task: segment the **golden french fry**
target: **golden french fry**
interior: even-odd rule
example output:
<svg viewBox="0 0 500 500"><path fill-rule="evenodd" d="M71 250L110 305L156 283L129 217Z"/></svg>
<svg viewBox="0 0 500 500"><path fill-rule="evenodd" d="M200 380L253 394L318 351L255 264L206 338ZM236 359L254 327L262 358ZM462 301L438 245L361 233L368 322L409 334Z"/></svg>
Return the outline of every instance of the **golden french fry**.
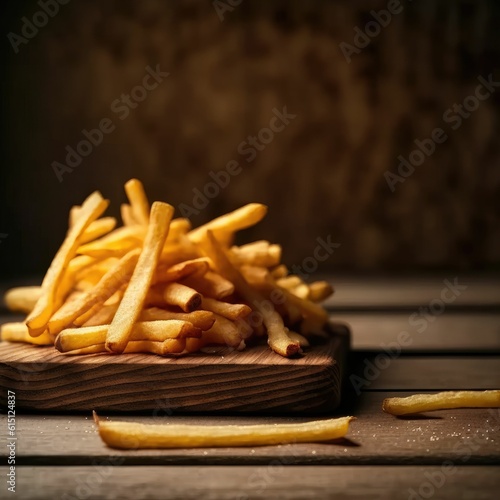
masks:
<svg viewBox="0 0 500 500"><path fill-rule="evenodd" d="M2 341L20 342L38 345L52 345L54 342L53 337L46 331L36 337L32 337L29 333L27 326L23 323L14 323L5 323L0 328L0 336Z"/></svg>
<svg viewBox="0 0 500 500"><path fill-rule="evenodd" d="M121 421L100 421L94 411L94 419L97 425L101 439L110 447L122 449L181 448L245 446L258 446L305 442L322 442L342 438L347 434L350 423L355 417L343 417L334 419L310 421L311 422L273 425L264 424L258 425L187 425L170 423L166 425L156 424L144 424Z"/></svg>
<svg viewBox="0 0 500 500"><path fill-rule="evenodd" d="M189 277L182 280L182 283L198 291L204 296L213 298L219 300L229 296L233 294L235 290L235 285L218 274L210 271L207 271L205 275L200 278L196 277L196 278Z"/></svg>
<svg viewBox="0 0 500 500"><path fill-rule="evenodd" d="M87 327L88 326L109 325L111 322L118 308L119 303L109 304L111 305L94 306L98 307L95 311L93 307L94 314L88 317L85 317L83 323L78 317L74 322L75 325Z"/></svg>
<svg viewBox="0 0 500 500"><path fill-rule="evenodd" d="M128 342L124 352L125 354L134 353L153 353L161 356L174 355L180 355L185 353L186 339L182 338L180 339L167 339L163 342L146 340L130 341ZM97 344L65 352L64 355L77 355L101 353L109 354L104 343Z"/></svg>
<svg viewBox="0 0 500 500"><path fill-rule="evenodd" d="M103 217L91 223L84 232L81 238L81 245L94 240L108 233L114 229L116 225L117 221L114 217Z"/></svg>
<svg viewBox="0 0 500 500"><path fill-rule="evenodd" d="M147 340L158 342L162 342L168 339L175 339L187 337L201 337L202 331L189 322L178 320L162 320L157 321L138 322L134 325L130 337L131 341ZM95 326L67 329L63 330L56 338L55 343L56 349L61 352L65 352L83 348L98 344L104 344L110 325Z"/></svg>
<svg viewBox="0 0 500 500"><path fill-rule="evenodd" d="M189 232L188 236L194 243L198 243L205 238L207 231L210 230L216 233L221 232L225 233L232 232L247 228L254 225L264 218L267 212L267 206L256 203L251 203L215 219Z"/></svg>
<svg viewBox="0 0 500 500"><path fill-rule="evenodd" d="M111 352L120 353L124 351L133 326L140 314L158 262L169 228L170 223L174 210L173 206L160 202L155 202L152 206L148 228L143 247L133 274L117 311L109 328L106 340L106 349Z"/></svg>
<svg viewBox="0 0 500 500"><path fill-rule="evenodd" d="M171 320L180 320L188 322L203 331L209 330L215 324L215 316L212 312L208 311L199 310L188 313L175 312L154 307L142 311L139 320L144 321Z"/></svg>
<svg viewBox="0 0 500 500"><path fill-rule="evenodd" d="M18 311L28 313L32 311L36 303L39 299L42 293L42 288L39 286L28 286L26 287L18 287L10 289L5 293L4 299L6 306L12 311Z"/></svg>
<svg viewBox="0 0 500 500"><path fill-rule="evenodd" d="M118 255L122 255L135 248L141 248L146 232L146 227L139 225L133 226L127 226L119 228L99 239L81 246L77 250L78 254L99 258L113 257Z"/></svg>
<svg viewBox="0 0 500 500"><path fill-rule="evenodd" d="M382 409L386 412L396 416L419 413L436 410L458 408L477 408L481 407L486 408L500 407L500 390L488 390L484 391L449 391L432 394L417 394L406 397L397 397L384 399Z"/></svg>
<svg viewBox="0 0 500 500"><path fill-rule="evenodd" d="M128 282L133 273L140 254L140 250L136 248L127 254L112 268L99 281L94 287L78 297L77 301L71 302L68 301L49 319L48 328L51 334L57 334L76 319L88 311L96 304L102 304L124 285Z"/></svg>
<svg viewBox="0 0 500 500"><path fill-rule="evenodd" d="M315 302L321 302L327 298L334 293L334 289L328 282L324 281L319 281L309 284L309 299Z"/></svg>
<svg viewBox="0 0 500 500"><path fill-rule="evenodd" d="M212 312L234 321L235 320L243 318L249 315L253 311L248 305L244 304L232 304L220 301L207 297L203 297L201 304L201 309Z"/></svg>
<svg viewBox="0 0 500 500"><path fill-rule="evenodd" d="M271 276L276 280L286 277L289 273L289 272L286 266L282 264L280 264L271 270Z"/></svg>
<svg viewBox="0 0 500 500"><path fill-rule="evenodd" d="M202 297L197 291L185 285L173 282L175 283L168 283L163 290L163 297L166 303L166 304L180 307L186 313L192 312L200 307Z"/></svg>
<svg viewBox="0 0 500 500"><path fill-rule="evenodd" d="M132 213L135 220L140 224L147 225L149 221L150 211L149 203L142 184L138 179L130 179L125 185L125 190L130 203Z"/></svg>
<svg viewBox="0 0 500 500"><path fill-rule="evenodd" d="M222 344L239 349L243 348L245 345L244 340L237 326L233 322L222 316L215 314L216 319L214 325L207 331L203 332L202 337L210 343Z"/></svg>
<svg viewBox="0 0 500 500"><path fill-rule="evenodd" d="M294 331L288 331L288 334L291 339L296 341L299 342L300 346L303 347L308 347L311 345L310 344L307 338L306 338L302 335Z"/></svg>
<svg viewBox="0 0 500 500"><path fill-rule="evenodd" d="M139 223L135 220L133 215L131 206L128 204L121 204L120 211L120 213L124 226L132 226L137 224Z"/></svg>
<svg viewBox="0 0 500 500"><path fill-rule="evenodd" d="M73 225L74 225L79 215L81 210L81 206L77 205L74 205L70 210L69 215L69 219L68 224L70 229Z"/></svg>
<svg viewBox="0 0 500 500"><path fill-rule="evenodd" d="M308 299L310 293L309 286L302 281L298 276L287 276L287 277L276 280L276 284L282 288L286 289L296 296L302 299Z"/></svg>
<svg viewBox="0 0 500 500"><path fill-rule="evenodd" d="M169 233L167 237L166 244L171 245L174 240L178 240L181 236L186 235L192 228L191 222L186 218L175 218L171 222Z"/></svg>
<svg viewBox="0 0 500 500"><path fill-rule="evenodd" d="M300 343L292 340L288 335L281 316L277 313L271 301L267 300L257 291L252 288L245 280L241 274L231 262L211 231L206 232L207 238L201 242L203 249L212 260L216 268L225 278L230 280L234 285L238 293L242 296L244 300L259 312L262 316L263 321L268 333L268 343L272 350L283 356L289 357L300 352Z"/></svg>
<svg viewBox="0 0 500 500"><path fill-rule="evenodd" d="M231 260L237 265L248 265L270 267L278 265L281 259L281 247L278 245L270 245L266 248L252 248L238 247L234 246L231 248L230 255Z"/></svg>
<svg viewBox="0 0 500 500"><path fill-rule="evenodd" d="M64 241L53 260L46 274L42 283L42 294L26 321L31 336L39 336L45 331L47 324L58 301L57 292L59 286L62 280L64 271L72 257L74 256L79 245L81 236L90 223L100 217L107 207L109 202L103 199L99 192L94 192L85 201L82 206L78 217L73 227L70 228Z"/></svg>
<svg viewBox="0 0 500 500"><path fill-rule="evenodd" d="M197 277L205 275L209 268L209 259L203 257L195 259L187 260L169 267L159 265L156 269L152 284L175 281L177 281L189 276Z"/></svg>

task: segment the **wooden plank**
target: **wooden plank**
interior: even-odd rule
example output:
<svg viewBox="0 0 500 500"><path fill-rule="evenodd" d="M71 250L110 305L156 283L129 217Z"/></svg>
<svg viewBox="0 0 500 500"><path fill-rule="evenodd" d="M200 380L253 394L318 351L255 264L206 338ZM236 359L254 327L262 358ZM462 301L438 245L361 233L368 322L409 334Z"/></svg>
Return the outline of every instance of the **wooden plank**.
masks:
<svg viewBox="0 0 500 500"><path fill-rule="evenodd" d="M366 467L341 466L337 467L283 467L280 462L263 466L178 468L174 467L129 467L125 468L104 466L88 467L18 467L17 472L17 487L15 497L21 499L44 500L48 498L88 498L106 500L148 498L161 498L167 500L236 500L278 498L285 500L301 500L305 498L344 498L353 499L380 498L410 498L414 490L418 496L412 498L473 498L477 500L488 500L495 497L500 486L500 476L496 467L468 467L458 466L446 469L446 465L433 467L398 467L394 466Z"/></svg>
<svg viewBox="0 0 500 500"><path fill-rule="evenodd" d="M453 357L439 356L402 356L393 358L386 354L375 355L370 353L365 356L361 353L356 353L350 360L347 386L355 390L381 390L386 391L409 390L419 391L465 389L475 390L498 389L500 385L500 356L457 356Z"/></svg>
<svg viewBox="0 0 500 500"><path fill-rule="evenodd" d="M347 323L352 331L352 349L357 350L369 350L380 351L384 345L397 342L400 332L407 332L411 335L409 342L401 346L403 352L422 351L445 352L471 352L500 353L500 313L476 313L446 312L441 315L429 317L410 317L415 313L387 312L341 312L331 316L337 321Z"/></svg>
<svg viewBox="0 0 500 500"><path fill-rule="evenodd" d="M310 444L302 443L257 447L162 450L115 450L104 446L97 433L91 415L17 415L17 463L25 465L89 465L108 460L125 465L246 465L267 464L274 460L286 460L287 464L313 465L326 464L353 465L439 465L449 459L457 465L500 464L500 409L456 409L429 413L426 418L396 418L381 411L382 399L402 393L367 392L349 402L351 406L342 408L342 415L351 414L358 418L352 423L348 438L334 443ZM113 420L128 420L146 423L231 424L270 424L305 421L311 418L300 417L186 416L172 414L159 408L150 415L110 416ZM6 417L2 416L0 431L6 433ZM4 464L8 448L0 448L2 462ZM106 418L110 414L102 413L100 418Z"/></svg>
<svg viewBox="0 0 500 500"><path fill-rule="evenodd" d="M330 339L307 348L305 355L290 360L271 352L267 345L249 346L242 352L226 348L207 348L210 352L175 358L164 358L149 354L65 356L51 347L42 347L4 342L0 347L0 375L4 386L16 392L17 409L42 410L89 410L138 411L154 409L160 400L171 409L193 412L219 411L244 412L270 411L277 412L330 411L336 407L340 400L342 361L348 348L349 334L347 328L334 326ZM5 403L7 395L3 393L0 400Z"/></svg>
<svg viewBox="0 0 500 500"><path fill-rule="evenodd" d="M330 276L322 277L332 283L335 288L335 294L325 302L326 306L335 309L359 309L364 310L376 308L417 308L421 306L428 306L430 302L436 299L440 299L444 289L450 289L449 283L468 287L464 290L459 290L444 292L447 299L452 301L446 306L450 309L464 307L500 307L500 276L491 277L471 275L444 274L424 277L414 276L390 277L368 277Z"/></svg>

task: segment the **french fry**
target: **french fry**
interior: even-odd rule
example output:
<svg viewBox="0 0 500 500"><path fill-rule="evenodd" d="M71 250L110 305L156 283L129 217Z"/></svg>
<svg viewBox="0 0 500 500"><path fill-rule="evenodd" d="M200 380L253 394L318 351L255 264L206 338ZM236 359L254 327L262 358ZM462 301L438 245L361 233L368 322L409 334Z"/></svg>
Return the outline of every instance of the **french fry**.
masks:
<svg viewBox="0 0 500 500"><path fill-rule="evenodd" d="M12 311L18 311L28 313L32 311L36 303L39 299L42 293L42 290L40 286L29 286L27 287L19 287L13 288L7 291L4 297L5 305Z"/></svg>
<svg viewBox="0 0 500 500"><path fill-rule="evenodd" d="M156 269L152 284L177 281L192 275L193 278L205 275L209 268L209 260L206 258L198 258L196 259L187 260L169 267L159 265Z"/></svg>
<svg viewBox="0 0 500 500"><path fill-rule="evenodd" d="M180 355L185 353L186 339L180 339L168 339L162 342L156 341L144 340L132 341L128 342L124 352L125 354L136 353L153 353L161 356L174 355ZM102 353L108 353L104 343L97 344L65 352L66 355L78 355Z"/></svg>
<svg viewBox="0 0 500 500"><path fill-rule="evenodd" d="M124 226L132 226L137 224L139 223L135 220L133 215L131 205L125 203L120 205L120 213Z"/></svg>
<svg viewBox="0 0 500 500"><path fill-rule="evenodd" d="M81 236L90 223L100 217L107 207L109 202L103 199L99 192L94 192L85 201L82 205L79 215L74 225L70 228L64 241L53 260L46 274L42 283L42 295L29 315L26 320L27 325L31 336L39 336L45 331L47 324L58 301L57 291L63 277L63 273L69 262L75 254L80 242Z"/></svg>
<svg viewBox="0 0 500 500"><path fill-rule="evenodd" d="M140 224L147 225L149 221L150 211L149 203L142 184L138 179L130 179L125 185L125 190L130 203L132 213L135 220Z"/></svg>
<svg viewBox="0 0 500 500"><path fill-rule="evenodd" d="M130 337L130 341L149 340L149 341L162 342L168 339L177 339L187 337L201 337L202 333L200 329L188 322L179 320L163 320L161 321L155 321L139 322L134 325ZM67 329L63 330L56 338L55 343L56 349L61 352L65 352L83 348L98 344L104 344L109 329L109 325L103 325L99 326L95 326Z"/></svg>
<svg viewBox="0 0 500 500"><path fill-rule="evenodd" d="M199 310L188 313L175 312L154 307L142 311L139 320L144 321L171 320L180 320L188 322L203 331L209 330L215 324L215 316L212 312L208 311Z"/></svg>
<svg viewBox="0 0 500 500"><path fill-rule="evenodd" d="M224 278L219 274L209 271L202 277L194 279L190 277L183 279L182 283L196 290L205 296L220 300L233 294L235 290L234 284L230 281Z"/></svg>
<svg viewBox="0 0 500 500"><path fill-rule="evenodd" d="M222 316L215 314L215 322L213 326L202 334L202 338L204 339L209 343L224 344L230 347L240 349L244 347L244 340L238 328L235 323Z"/></svg>
<svg viewBox="0 0 500 500"><path fill-rule="evenodd" d="M288 335L291 339L296 341L299 342L300 346L303 347L307 347L311 346L307 338L300 334L294 331L288 331Z"/></svg>
<svg viewBox="0 0 500 500"><path fill-rule="evenodd" d="M50 333L57 334L76 319L88 311L96 304L102 304L126 283L128 282L133 273L141 251L137 249L126 254L110 271L104 275L94 287L78 297L77 301L71 302L67 302L53 315L49 321L48 326Z"/></svg>
<svg viewBox="0 0 500 500"><path fill-rule="evenodd" d="M68 225L70 229L75 223L79 215L81 210L81 206L77 205L75 205L71 209L70 208Z"/></svg>
<svg viewBox="0 0 500 500"><path fill-rule="evenodd" d="M74 323L79 326L85 326L83 327L91 326L106 325L110 324L118 308L119 303L114 303L116 304L104 305L93 312L95 313L89 317L84 318L85 322L77 321L81 318L77 318Z"/></svg>
<svg viewBox="0 0 500 500"><path fill-rule="evenodd" d="M387 413L398 416L437 410L457 408L493 408L500 407L500 390L487 390L485 391L450 391L431 394L417 394L406 397L397 397L384 399L382 409Z"/></svg>
<svg viewBox="0 0 500 500"><path fill-rule="evenodd" d="M175 218L171 222L169 233L167 237L166 244L170 244L174 241L179 239L181 236L186 235L192 228L191 222L186 218Z"/></svg>
<svg viewBox="0 0 500 500"><path fill-rule="evenodd" d="M174 210L172 206L161 202L155 202L152 206L148 228L143 247L133 274L117 311L109 328L106 340L106 348L109 352L120 353L124 351L133 326L140 314L158 262L169 228L170 223Z"/></svg>
<svg viewBox="0 0 500 500"><path fill-rule="evenodd" d="M289 272L286 266L282 264L280 264L271 270L271 275L273 279L278 280L278 279L286 277L289 273Z"/></svg>
<svg viewBox="0 0 500 500"><path fill-rule="evenodd" d="M114 217L103 217L103 218L96 220L90 224L84 232L81 239L81 245L86 243L94 240L108 233L114 229L116 225L117 221Z"/></svg>
<svg viewBox="0 0 500 500"><path fill-rule="evenodd" d="M282 288L286 289L296 296L302 299L308 299L310 292L308 285L301 280L298 276L287 276L287 277L276 280L276 284Z"/></svg>
<svg viewBox="0 0 500 500"><path fill-rule="evenodd" d="M271 426L266 424L258 425L187 425L170 423L166 425L156 424L144 424L121 421L100 421L94 411L94 418L101 438L109 447L121 449L183 448L214 447L259 446L303 442L323 442L341 438L345 436L349 429L349 424L355 417L344 417L333 419L312 421L304 423L283 424Z"/></svg>
<svg viewBox="0 0 500 500"><path fill-rule="evenodd" d="M198 243L205 238L207 231L211 230L215 233L221 232L224 233L233 232L250 227L254 225L264 218L267 212L267 206L256 203L250 203L234 211L212 220L212 221L193 230L188 233L189 239L195 243Z"/></svg>
<svg viewBox="0 0 500 500"><path fill-rule="evenodd" d="M232 246L230 253L231 260L237 265L248 265L270 267L278 265L281 259L281 247L278 245L270 245L266 248L249 248L244 246L240 247Z"/></svg>
<svg viewBox="0 0 500 500"><path fill-rule="evenodd" d="M168 283L163 290L163 297L166 303L166 304L180 307L186 313L192 312L200 307L202 298L200 294L195 290L185 285L178 283Z"/></svg>
<svg viewBox="0 0 500 500"><path fill-rule="evenodd" d="M201 306L202 310L211 311L219 315L234 321L235 320L243 318L249 315L253 311L248 305L244 304L232 304L207 297L202 298Z"/></svg>
<svg viewBox="0 0 500 500"><path fill-rule="evenodd" d="M324 281L319 281L309 284L309 299L316 303L321 302L327 298L334 293L334 289L328 282Z"/></svg>
<svg viewBox="0 0 500 500"><path fill-rule="evenodd" d="M135 248L141 247L146 233L146 227L138 225L128 226L119 228L99 239L81 246L77 250L78 254L98 258L114 257L118 255L122 255Z"/></svg>
<svg viewBox="0 0 500 500"><path fill-rule="evenodd" d="M23 323L14 323L5 323L0 328L0 336L2 341L19 342L27 343L37 345L52 345L54 342L53 338L47 331L36 337L32 337L29 333L27 326Z"/></svg>
<svg viewBox="0 0 500 500"><path fill-rule="evenodd" d="M251 288L241 274L231 262L219 244L211 231L206 232L207 237L202 243L203 249L212 260L216 268L225 278L230 280L234 284L237 291L243 298L248 303L256 309L261 314L268 333L268 343L272 350L283 356L288 357L292 356L300 351L300 343L292 340L288 335L281 316L276 311L271 302L266 300L259 292Z"/></svg>

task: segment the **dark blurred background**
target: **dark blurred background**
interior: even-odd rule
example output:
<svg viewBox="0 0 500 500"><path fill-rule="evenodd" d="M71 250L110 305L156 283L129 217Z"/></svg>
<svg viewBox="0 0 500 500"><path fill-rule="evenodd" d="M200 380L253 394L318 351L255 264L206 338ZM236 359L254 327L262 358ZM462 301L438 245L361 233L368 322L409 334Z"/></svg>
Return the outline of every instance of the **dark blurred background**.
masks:
<svg viewBox="0 0 500 500"><path fill-rule="evenodd" d="M299 263L313 252L319 237L341 245L319 268L325 272L381 272L386 274L453 269L487 272L500 270L500 255L500 90L492 82L500 81L500 4L494 0L267 1L235 0L66 1L44 0L2 3L2 154L0 186L0 278L43 274L65 234L68 210L97 188L112 201L110 213L117 215L124 198L123 183L132 176L143 180L150 198L193 209L192 219L195 225L250 201L264 202L271 207L266 221L245 235L249 238L265 238L283 244L287 264ZM67 146L76 149L84 137L82 130L96 129L106 117L109 132L71 172L66 160ZM417 140L429 139L437 127L447 136L443 143L422 142L432 154L415 153ZM210 173L224 180L229 176L221 174L230 163L238 172L225 188L215 188ZM399 157L422 164L398 172ZM481 78L490 79L489 90L480 89L482 101L474 97ZM284 125L272 118L285 110L290 116ZM208 194L193 201L195 188Z"/></svg>

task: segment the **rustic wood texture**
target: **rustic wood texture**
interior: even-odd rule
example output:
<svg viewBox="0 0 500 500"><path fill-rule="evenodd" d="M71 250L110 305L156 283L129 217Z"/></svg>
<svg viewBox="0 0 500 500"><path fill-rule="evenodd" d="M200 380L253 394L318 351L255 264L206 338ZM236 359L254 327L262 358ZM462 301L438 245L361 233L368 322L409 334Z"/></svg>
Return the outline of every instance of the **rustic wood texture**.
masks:
<svg viewBox="0 0 500 500"><path fill-rule="evenodd" d="M358 309L362 310L406 308L417 309L421 306L429 306L430 302L436 299L440 299L443 289L450 288L444 283L447 279L451 284L468 287L455 295L455 299L446 306L447 310L456 308L477 307L481 308L490 307L500 308L500 277L496 275L481 276L462 273L442 273L438 275L420 276L379 277L327 276L322 277L331 282L335 287L336 293L324 303L333 309Z"/></svg>
<svg viewBox="0 0 500 500"><path fill-rule="evenodd" d="M349 345L349 332L347 328L333 325L330 339L313 345L301 356L291 359L284 358L270 351L267 345L249 346L242 352L220 347L207 348L208 353L199 353L183 357L164 358L149 354L67 356L58 352L52 347L39 347L10 343L0 344L0 374L3 385L16 392L16 404L19 409L40 410L92 410L139 411L156 409L159 400L173 410L192 412L215 411L247 412L268 411L278 412L327 411L334 409L340 402L341 377L342 365ZM1 400L6 402L6 394L2 393Z"/></svg>
<svg viewBox="0 0 500 500"><path fill-rule="evenodd" d="M437 500L445 498L487 500L495 497L500 486L500 476L496 467L488 466L477 468L458 466L450 473L444 473L441 466L429 467L407 467L381 466L376 468L359 466L319 467L284 467L279 463L271 463L265 466L219 467L212 466L191 468L167 467L145 467L110 468L108 464L101 467L18 467L18 486L15 499L46 500L48 490L57 498L89 498L101 500L130 499L199 500L240 500L278 498L284 500L303 500L307 498L327 498L368 499L408 498L412 490L430 494ZM434 484L429 482L429 478L434 479Z"/></svg>
<svg viewBox="0 0 500 500"><path fill-rule="evenodd" d="M277 446L158 450L117 450L109 448L99 438L90 412L79 415L18 415L17 420L17 463L25 465L87 465L112 459L123 465L208 465L234 465L267 464L274 460L281 460L286 464L394 465L401 464L439 465L447 459L458 465L487 464L500 464L500 409L458 409L426 413L422 418L397 418L382 411L382 402L385 397L404 395L411 393L364 392L360 396L345 402L336 414L342 415L351 414L357 418L352 424L346 439L330 443L300 443ZM158 407L155 411L142 415L124 416L101 412L100 417L115 420L129 420L146 423L233 424L284 423L310 420L310 417L216 416L184 416ZM2 458L9 450L5 448L0 450ZM6 423L1 422L1 431L5 433Z"/></svg>
<svg viewBox="0 0 500 500"><path fill-rule="evenodd" d="M352 348L356 350L364 350L379 351L385 345L392 344L397 341L401 332L409 332L411 340L408 345L400 345L402 352L410 353L415 352L425 352L462 354L467 353L500 353L500 312L483 313L458 311L450 312L446 311L441 315L434 316L417 324L411 322L411 315L419 310L408 312L393 312L389 313L380 311L360 312L337 312L331 313L335 320L348 324L352 333Z"/></svg>
<svg viewBox="0 0 500 500"><path fill-rule="evenodd" d="M366 381L361 390L382 390L386 391L397 390L429 391L436 390L457 390L461 389L476 390L496 389L500 388L500 357L496 356L458 356L454 357L436 356L406 356L393 359L388 356L381 354L377 362L377 355L366 354L356 354L351 361L349 380L352 386L353 374L357 374Z"/></svg>

